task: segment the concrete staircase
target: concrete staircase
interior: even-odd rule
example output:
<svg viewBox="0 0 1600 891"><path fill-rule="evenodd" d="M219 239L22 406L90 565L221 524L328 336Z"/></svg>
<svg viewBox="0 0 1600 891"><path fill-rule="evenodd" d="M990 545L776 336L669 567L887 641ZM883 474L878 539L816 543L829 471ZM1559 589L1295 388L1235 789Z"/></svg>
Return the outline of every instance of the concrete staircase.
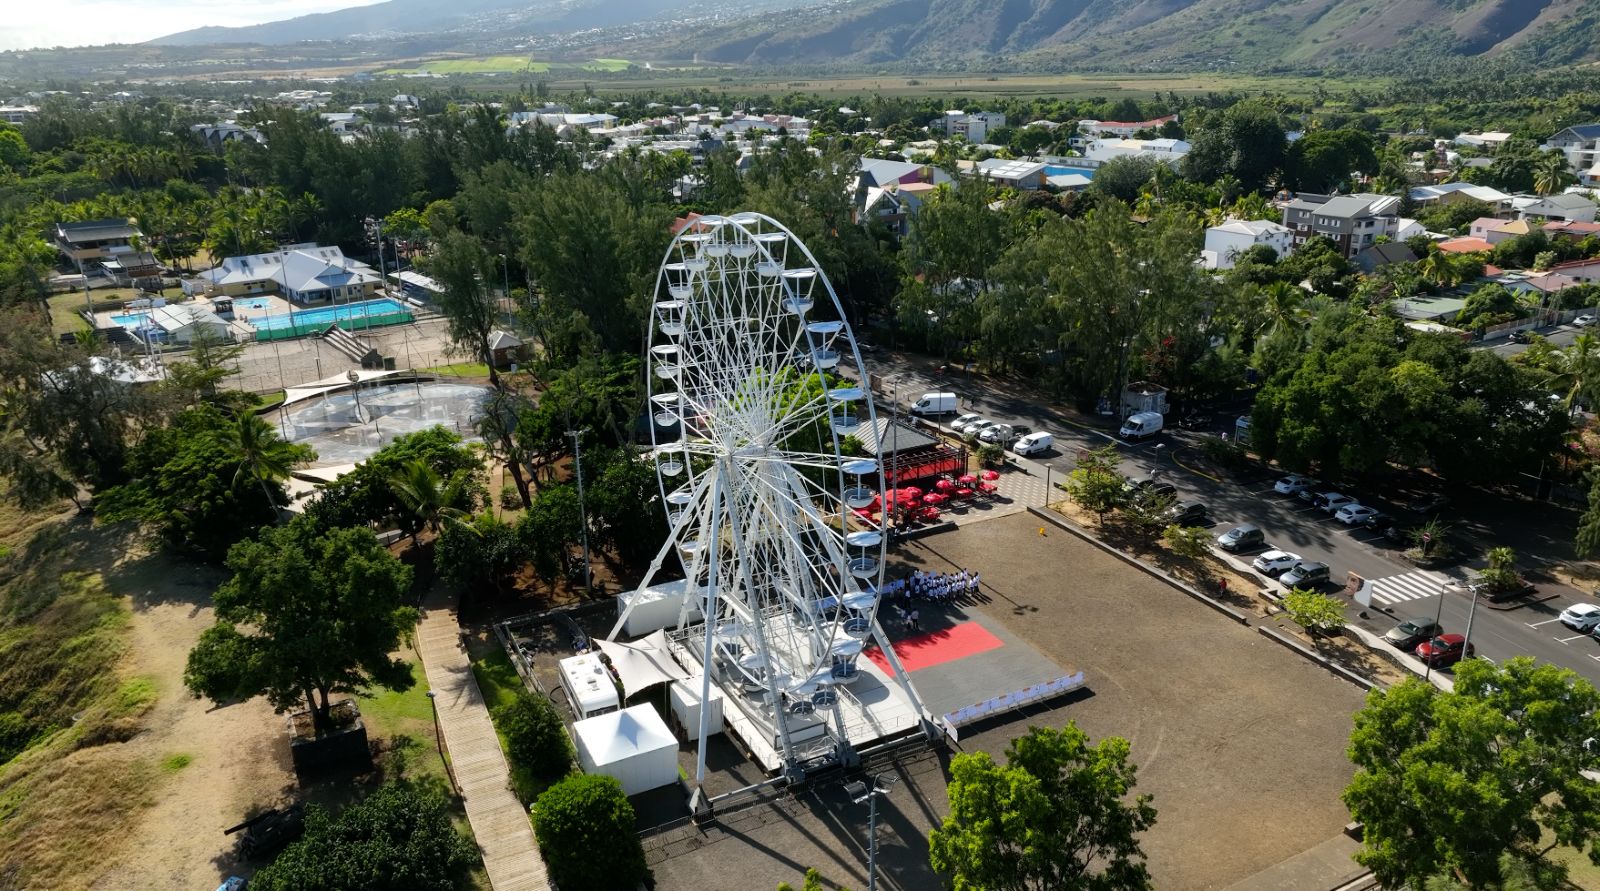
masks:
<svg viewBox="0 0 1600 891"><path fill-rule="evenodd" d="M353 335L336 325L331 325L318 335L326 343L339 352L366 369L382 369L384 364L382 357L377 351Z"/></svg>

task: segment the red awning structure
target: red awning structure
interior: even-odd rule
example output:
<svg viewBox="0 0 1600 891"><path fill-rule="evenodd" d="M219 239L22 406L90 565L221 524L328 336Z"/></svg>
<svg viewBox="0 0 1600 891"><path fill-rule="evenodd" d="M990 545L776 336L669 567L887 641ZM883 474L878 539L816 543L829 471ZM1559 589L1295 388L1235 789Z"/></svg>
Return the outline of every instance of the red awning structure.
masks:
<svg viewBox="0 0 1600 891"><path fill-rule="evenodd" d="M966 456L964 451L942 446L932 446L924 449L902 452L885 461L884 478L891 485L938 475L965 472Z"/></svg>

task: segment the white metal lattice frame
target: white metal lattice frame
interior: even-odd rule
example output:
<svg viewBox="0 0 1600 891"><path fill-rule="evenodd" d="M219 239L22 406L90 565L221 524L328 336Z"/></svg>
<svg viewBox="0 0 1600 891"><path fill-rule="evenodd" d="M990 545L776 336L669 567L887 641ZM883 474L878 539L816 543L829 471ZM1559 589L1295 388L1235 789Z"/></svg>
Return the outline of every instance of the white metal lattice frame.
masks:
<svg viewBox="0 0 1600 891"><path fill-rule="evenodd" d="M844 436L876 418L870 392L840 373L850 369L856 382L868 379L836 294L810 252L789 230L765 215L743 213L725 217L703 216L673 240L659 273L646 357L654 458L671 532L641 586L647 586L672 554L678 557L692 588L705 587L704 667L712 665L714 641L745 675L743 682L764 687L788 763L796 758L788 736L789 711L813 699L824 712L831 707L841 737L833 668L843 652L848 663L869 635L884 649L896 680L920 713L920 704L877 621L877 599L868 592L881 587L887 542L884 526L853 512L883 495L878 454L847 458L840 453ZM703 777L706 727L700 727L697 784Z"/></svg>

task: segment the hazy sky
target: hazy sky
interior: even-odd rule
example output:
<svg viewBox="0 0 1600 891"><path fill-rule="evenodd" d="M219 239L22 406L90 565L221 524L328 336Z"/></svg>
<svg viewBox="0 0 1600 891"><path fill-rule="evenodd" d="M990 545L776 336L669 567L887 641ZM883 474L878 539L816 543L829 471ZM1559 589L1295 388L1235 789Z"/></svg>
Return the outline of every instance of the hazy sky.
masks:
<svg viewBox="0 0 1600 891"><path fill-rule="evenodd" d="M206 25L236 26L284 19L304 14L369 4L378 0L115 0L3 0L0 4L0 50L113 43L136 43L175 32Z"/></svg>

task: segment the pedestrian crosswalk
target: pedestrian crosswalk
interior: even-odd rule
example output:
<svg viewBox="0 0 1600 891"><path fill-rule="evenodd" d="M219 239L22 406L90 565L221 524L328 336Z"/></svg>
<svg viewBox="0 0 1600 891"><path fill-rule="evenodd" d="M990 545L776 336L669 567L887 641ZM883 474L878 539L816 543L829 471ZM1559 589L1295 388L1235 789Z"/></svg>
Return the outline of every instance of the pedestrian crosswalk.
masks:
<svg viewBox="0 0 1600 891"><path fill-rule="evenodd" d="M1423 571L1416 571L1407 573L1371 580L1372 601L1386 605L1393 605L1404 602L1424 599L1439 595L1450 578L1442 574Z"/></svg>

